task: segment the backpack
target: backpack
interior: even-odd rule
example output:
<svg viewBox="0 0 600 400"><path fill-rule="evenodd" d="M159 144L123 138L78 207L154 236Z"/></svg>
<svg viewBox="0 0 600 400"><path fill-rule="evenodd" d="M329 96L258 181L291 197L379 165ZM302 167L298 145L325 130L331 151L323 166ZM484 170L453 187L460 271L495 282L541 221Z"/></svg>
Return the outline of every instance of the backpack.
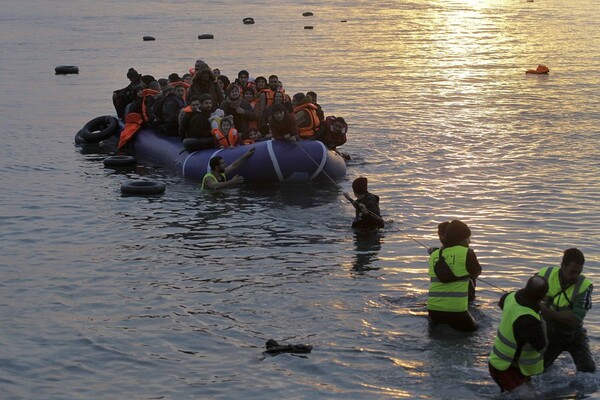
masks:
<svg viewBox="0 0 600 400"><path fill-rule="evenodd" d="M453 272L450 267L445 260L443 256L443 248L439 250L439 258L434 265L434 272L437 278L443 283L451 283L464 280L469 277L469 274L461 277L457 277Z"/></svg>

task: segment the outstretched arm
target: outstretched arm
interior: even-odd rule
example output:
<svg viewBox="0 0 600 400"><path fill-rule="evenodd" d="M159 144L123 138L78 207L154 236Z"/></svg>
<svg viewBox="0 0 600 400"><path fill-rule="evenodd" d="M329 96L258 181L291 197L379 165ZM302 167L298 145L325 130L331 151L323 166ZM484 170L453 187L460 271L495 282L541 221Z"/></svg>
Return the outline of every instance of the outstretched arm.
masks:
<svg viewBox="0 0 600 400"><path fill-rule="evenodd" d="M250 149L243 155L226 167L224 172L227 174L234 170L244 163L249 157L253 155L255 151L255 147L253 147Z"/></svg>

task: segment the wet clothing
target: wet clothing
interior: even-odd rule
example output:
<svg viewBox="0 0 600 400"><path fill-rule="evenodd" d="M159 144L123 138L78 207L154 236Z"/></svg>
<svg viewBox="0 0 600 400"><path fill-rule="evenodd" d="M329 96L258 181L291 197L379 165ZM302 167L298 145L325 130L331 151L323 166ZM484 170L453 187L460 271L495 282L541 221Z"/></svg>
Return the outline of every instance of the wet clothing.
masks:
<svg viewBox="0 0 600 400"><path fill-rule="evenodd" d="M473 250L461 245L444 248L441 254L452 272L458 278L455 282L444 283L440 281L435 272L435 263L439 260L440 249L436 249L430 256L429 265L430 286L427 307L430 320L433 325L446 324L459 331L470 332L477 329L475 322L468 310L468 303L471 291L474 291L474 285L471 290L471 284L481 273L481 267Z"/></svg>
<svg viewBox="0 0 600 400"><path fill-rule="evenodd" d="M227 179L226 174L222 173L219 175L215 175L212 171L207 173L206 173L204 177L203 177L201 189L208 189L205 185L206 181L209 180L213 180L216 182L223 182L227 181Z"/></svg>
<svg viewBox="0 0 600 400"><path fill-rule="evenodd" d="M501 391L512 390L528 380L526 377L543 373L543 351L546 346L546 340L541 318L539 304L527 297L524 290L503 295L498 305L503 309L502 319L500 323L492 351L489 357L489 369L492 377L500 387Z"/></svg>
<svg viewBox="0 0 600 400"><path fill-rule="evenodd" d="M570 353L578 371L583 372L593 372L597 369L589 347L589 341L586 330L583 326L583 321L587 312L592 307L592 300L591 296L593 288L592 283L584 275L580 275L578 282L563 289L560 267L551 267L540 270L537 274L546 278L549 285L549 290L547 294L547 303L548 307L558 311L570 310L578 318L580 323L575 326L569 326L549 318L544 318L547 324L548 346L544 355L544 367L548 368L562 352L566 351Z"/></svg>
<svg viewBox="0 0 600 400"><path fill-rule="evenodd" d="M384 224L383 219L375 217L369 213L363 215L358 204L364 204L369 211L380 217L381 217L379 205L379 196L378 196L368 192L363 198L355 200L353 204L355 207L355 218L352 224L352 229L365 230L375 230L379 228L384 228Z"/></svg>

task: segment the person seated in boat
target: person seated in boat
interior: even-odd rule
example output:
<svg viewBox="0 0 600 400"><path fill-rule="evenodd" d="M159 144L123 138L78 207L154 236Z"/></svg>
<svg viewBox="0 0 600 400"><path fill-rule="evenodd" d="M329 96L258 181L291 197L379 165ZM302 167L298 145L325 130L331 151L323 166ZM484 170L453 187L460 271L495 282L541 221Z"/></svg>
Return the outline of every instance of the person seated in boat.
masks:
<svg viewBox="0 0 600 400"><path fill-rule="evenodd" d="M221 119L219 128L213 129L211 133L215 141L217 147L222 149L223 148L234 147L238 145L239 140L239 136L238 132L235 128L233 122L233 118L230 114Z"/></svg>
<svg viewBox="0 0 600 400"><path fill-rule="evenodd" d="M260 115L258 122L258 127L261 133L266 136L269 135L268 122L271 116L273 111L273 107L278 104L281 104L290 115L293 111L291 102L285 102L285 96L282 92L278 91L274 93L273 104L265 109Z"/></svg>
<svg viewBox="0 0 600 400"><path fill-rule="evenodd" d="M125 88L119 89L113 92L112 98L116 113L119 118L123 118L125 115L125 107L133 101L135 100L135 96L134 89L141 84L141 79L142 75L137 72L134 68L130 68L127 73L127 77L130 82Z"/></svg>
<svg viewBox="0 0 600 400"><path fill-rule="evenodd" d="M226 164L223 158L219 156L212 157L209 161L210 171L205 174L202 181L202 189L208 189L217 190L233 186L244 182L243 176L235 175L232 179L228 180L227 175L245 163L248 158L254 154L255 150L256 149L252 148L228 166Z"/></svg>
<svg viewBox="0 0 600 400"><path fill-rule="evenodd" d="M191 86L192 82L192 76L190 73L186 73L182 75L181 80L181 81L185 82L188 86Z"/></svg>
<svg viewBox="0 0 600 400"><path fill-rule="evenodd" d="M143 84L140 84L133 89L133 100L128 104L126 106L124 110L124 115L126 115L133 112L137 113L141 115L141 109L142 93L145 88Z"/></svg>
<svg viewBox="0 0 600 400"><path fill-rule="evenodd" d="M212 71L215 77L218 78L220 75L221 77L221 72L219 68L215 68L213 69L212 70Z"/></svg>
<svg viewBox="0 0 600 400"><path fill-rule="evenodd" d="M254 88L250 87L244 91L243 96L244 100L250 105L250 108L254 114L254 119L250 118L246 118L248 125L244 132L248 132L252 129L258 129L259 110L258 103L258 99L255 94L256 93Z"/></svg>
<svg viewBox="0 0 600 400"><path fill-rule="evenodd" d="M190 74L194 75L200 71L205 70L211 70L207 63L204 61L200 59L197 59L195 62L194 68L190 69Z"/></svg>
<svg viewBox="0 0 600 400"><path fill-rule="evenodd" d="M204 69L206 70L201 70L195 74L192 80L192 84L188 91L188 97L194 95L199 95L207 93L211 95L212 103L212 111L216 110L220 105L223 100L223 92L219 88L215 80L215 77L210 69Z"/></svg>
<svg viewBox="0 0 600 400"><path fill-rule="evenodd" d="M255 85L254 83L249 81L249 72L246 70L242 70L238 72L238 76L235 82L239 87L240 89L240 93L242 93L247 89L251 87L254 87Z"/></svg>
<svg viewBox="0 0 600 400"><path fill-rule="evenodd" d="M321 123L317 111L317 107L312 103L312 99L310 96L303 93L296 93L293 97L292 102L293 108L294 106L293 113L298 127L299 133L301 139L314 139L316 133L320 131Z"/></svg>
<svg viewBox="0 0 600 400"><path fill-rule="evenodd" d="M279 86L279 79L277 75L271 75L268 79L268 87L260 90L259 95L259 106L261 111L265 110L275 102L274 98L275 94L278 90Z"/></svg>
<svg viewBox="0 0 600 400"><path fill-rule="evenodd" d="M223 75L219 75L217 78L217 84L223 93L223 96L225 96L226 89L228 88L231 83L230 84L230 80L227 76Z"/></svg>
<svg viewBox="0 0 600 400"><path fill-rule="evenodd" d="M352 228L362 231L372 231L380 228L384 228L384 221L381 216L379 204L379 196L373 194L368 191L368 181L366 177L359 177L354 180L352 184L353 191L356 198L355 200L346 192L343 193L344 197L350 201L355 208L355 218L352 224Z"/></svg>
<svg viewBox="0 0 600 400"><path fill-rule="evenodd" d="M271 108L271 115L268 121L269 133L274 140L282 140L294 142L299 139L298 130L294 116L290 114L282 104L274 104Z"/></svg>
<svg viewBox="0 0 600 400"><path fill-rule="evenodd" d="M175 82L169 85L174 88L166 93L162 110L162 125L164 134L168 136L178 136L179 126L179 118L181 110L186 106L186 95L187 85L183 82Z"/></svg>
<svg viewBox="0 0 600 400"><path fill-rule="evenodd" d="M244 145L253 144L262 140L263 140L262 134L255 128L251 129L246 133L241 134L241 144Z"/></svg>
<svg viewBox="0 0 600 400"><path fill-rule="evenodd" d="M162 96L162 89L158 81L153 81L149 83L149 87L141 92L141 113L143 120L144 126L154 128L159 127L160 123L159 117L155 114L154 110L154 106L156 102L160 100Z"/></svg>
<svg viewBox="0 0 600 400"><path fill-rule="evenodd" d="M181 82L182 80L176 72L169 74L168 78L168 82L170 83Z"/></svg>
<svg viewBox="0 0 600 400"><path fill-rule="evenodd" d="M306 94L312 98L312 102L317 108L317 114L322 124L325 120L325 118L323 110L320 104L318 104L317 100L317 96L316 92L312 91L308 91Z"/></svg>
<svg viewBox="0 0 600 400"><path fill-rule="evenodd" d="M179 128L179 136L183 139L189 138L208 139L212 139L211 126L209 119L212 108L212 95L205 93L199 96L193 95L191 99L190 106L185 108L183 114ZM214 143L211 147L214 147Z"/></svg>
<svg viewBox="0 0 600 400"><path fill-rule="evenodd" d="M319 132L316 136L316 139L322 142L329 150L336 150L337 147L346 143L347 139L346 134L348 126L343 117L328 116L323 123Z"/></svg>
<svg viewBox="0 0 600 400"><path fill-rule="evenodd" d="M233 118L234 125L238 130L240 132L247 132L249 128L249 121L256 121L256 115L250 103L243 98L240 92L240 86L236 84L230 84L226 91L226 96L221 107L225 115L231 115Z"/></svg>

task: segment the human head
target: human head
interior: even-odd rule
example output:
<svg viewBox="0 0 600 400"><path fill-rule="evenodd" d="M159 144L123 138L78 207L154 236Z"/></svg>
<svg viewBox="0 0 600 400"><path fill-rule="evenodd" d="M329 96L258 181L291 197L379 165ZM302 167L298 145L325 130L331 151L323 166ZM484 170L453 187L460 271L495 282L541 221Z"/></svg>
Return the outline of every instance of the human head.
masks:
<svg viewBox="0 0 600 400"><path fill-rule="evenodd" d="M277 90L279 85L279 79L277 75L270 75L268 79L268 84L273 91Z"/></svg>
<svg viewBox="0 0 600 400"><path fill-rule="evenodd" d="M190 107L191 107L193 111L200 111L201 109L201 103L200 96L198 95L192 95L189 100Z"/></svg>
<svg viewBox="0 0 600 400"><path fill-rule="evenodd" d="M240 87L236 84L230 84L227 88L226 92L226 96L230 98L232 100L237 100L240 96Z"/></svg>
<svg viewBox="0 0 600 400"><path fill-rule="evenodd" d="M168 79L164 78L159 78L158 81L161 87L162 88L163 88L169 84Z"/></svg>
<svg viewBox="0 0 600 400"><path fill-rule="evenodd" d="M146 86L144 87L148 87L151 82L157 80L151 75L143 75L141 78L142 83Z"/></svg>
<svg viewBox="0 0 600 400"><path fill-rule="evenodd" d="M463 222L459 220L452 220L449 224L446 229L446 246L450 247L457 245L463 245L467 246L470 242L470 238L471 234L470 228Z"/></svg>
<svg viewBox="0 0 600 400"><path fill-rule="evenodd" d="M255 92L254 88L250 87L249 87L245 89L243 94L245 99L250 102L254 98L255 94Z"/></svg>
<svg viewBox="0 0 600 400"><path fill-rule="evenodd" d="M212 70L213 74L217 77L221 75L221 72L219 68L216 68Z"/></svg>
<svg viewBox="0 0 600 400"><path fill-rule="evenodd" d="M190 85L192 84L192 75L188 73L186 73L181 77L182 81Z"/></svg>
<svg viewBox="0 0 600 400"><path fill-rule="evenodd" d="M157 81L151 81L148 87L153 90L160 91L161 89L161 84Z"/></svg>
<svg viewBox="0 0 600 400"><path fill-rule="evenodd" d="M445 246L446 244L446 230L450 223L449 221L445 221L439 224L438 225L438 231L437 229L439 239L441 243Z"/></svg>
<svg viewBox="0 0 600 400"><path fill-rule="evenodd" d="M549 288L548 283L544 277L538 275L534 275L528 280L524 290L525 295L534 302L538 302L543 300Z"/></svg>
<svg viewBox="0 0 600 400"><path fill-rule="evenodd" d="M368 191L368 181L366 177L362 177L357 178L353 181L352 186L354 193L357 196L365 195Z"/></svg>
<svg viewBox="0 0 600 400"><path fill-rule="evenodd" d="M267 80L264 76L260 76L255 78L255 82L254 80L257 90L258 91L259 91L266 88L267 86Z"/></svg>
<svg viewBox="0 0 600 400"><path fill-rule="evenodd" d="M229 86L231 84L230 80L227 76L223 75L219 75L216 79L217 79L217 83L221 89L221 90L225 91Z"/></svg>
<svg viewBox="0 0 600 400"><path fill-rule="evenodd" d="M224 171L225 167L225 163L222 157L220 156L215 156L210 159L209 163L211 170L216 172L220 172Z"/></svg>
<svg viewBox="0 0 600 400"><path fill-rule="evenodd" d="M185 86L181 85L175 85L173 91L177 97L184 98L185 96L186 90Z"/></svg>
<svg viewBox="0 0 600 400"><path fill-rule="evenodd" d="M197 72L203 70L209 69L210 71L210 68L207 63L200 59L197 59L195 63L194 69L196 73Z"/></svg>
<svg viewBox="0 0 600 400"><path fill-rule="evenodd" d="M284 96L283 92L279 91L275 91L273 99L273 103L276 104L283 103L284 97Z"/></svg>
<svg viewBox="0 0 600 400"><path fill-rule="evenodd" d="M212 109L212 98L211 94L207 93L203 93L199 98L201 103L201 109L202 111L210 113Z"/></svg>
<svg viewBox="0 0 600 400"><path fill-rule="evenodd" d="M233 128L234 124L233 123L233 117L229 115L224 117L223 117L220 122L220 127L222 132L229 132L230 129Z"/></svg>
<svg viewBox="0 0 600 400"><path fill-rule="evenodd" d="M564 251L560 269L562 282L567 285L575 284L578 280L582 272L585 261L584 255L579 249L575 248L570 248Z"/></svg>
<svg viewBox="0 0 600 400"><path fill-rule="evenodd" d="M307 95L311 97L313 103L316 104L317 102L317 95L314 91L310 91L306 93L308 94Z"/></svg>
<svg viewBox="0 0 600 400"><path fill-rule="evenodd" d="M280 103L277 103L273 105L271 109L271 113L274 119L279 122L283 121L284 120L286 111L284 106Z"/></svg>
<svg viewBox="0 0 600 400"><path fill-rule="evenodd" d="M169 84L170 83L177 82L181 81L181 79L177 73L171 73L168 77Z"/></svg>
<svg viewBox="0 0 600 400"><path fill-rule="evenodd" d="M292 105L295 106L299 104L304 100L305 96L305 94L301 92L297 92L299 93L294 94L292 98Z"/></svg>
<svg viewBox="0 0 600 400"><path fill-rule="evenodd" d="M248 71L246 70L242 70L238 72L238 82L243 88L248 83L249 75Z"/></svg>
<svg viewBox="0 0 600 400"><path fill-rule="evenodd" d="M141 76L134 68L129 68L128 72L127 73L127 77L131 82L135 82L140 80Z"/></svg>
<svg viewBox="0 0 600 400"><path fill-rule="evenodd" d="M250 139L256 142L256 141L260 140L261 136L260 132L257 129L253 128L248 133L248 135L249 139Z"/></svg>

